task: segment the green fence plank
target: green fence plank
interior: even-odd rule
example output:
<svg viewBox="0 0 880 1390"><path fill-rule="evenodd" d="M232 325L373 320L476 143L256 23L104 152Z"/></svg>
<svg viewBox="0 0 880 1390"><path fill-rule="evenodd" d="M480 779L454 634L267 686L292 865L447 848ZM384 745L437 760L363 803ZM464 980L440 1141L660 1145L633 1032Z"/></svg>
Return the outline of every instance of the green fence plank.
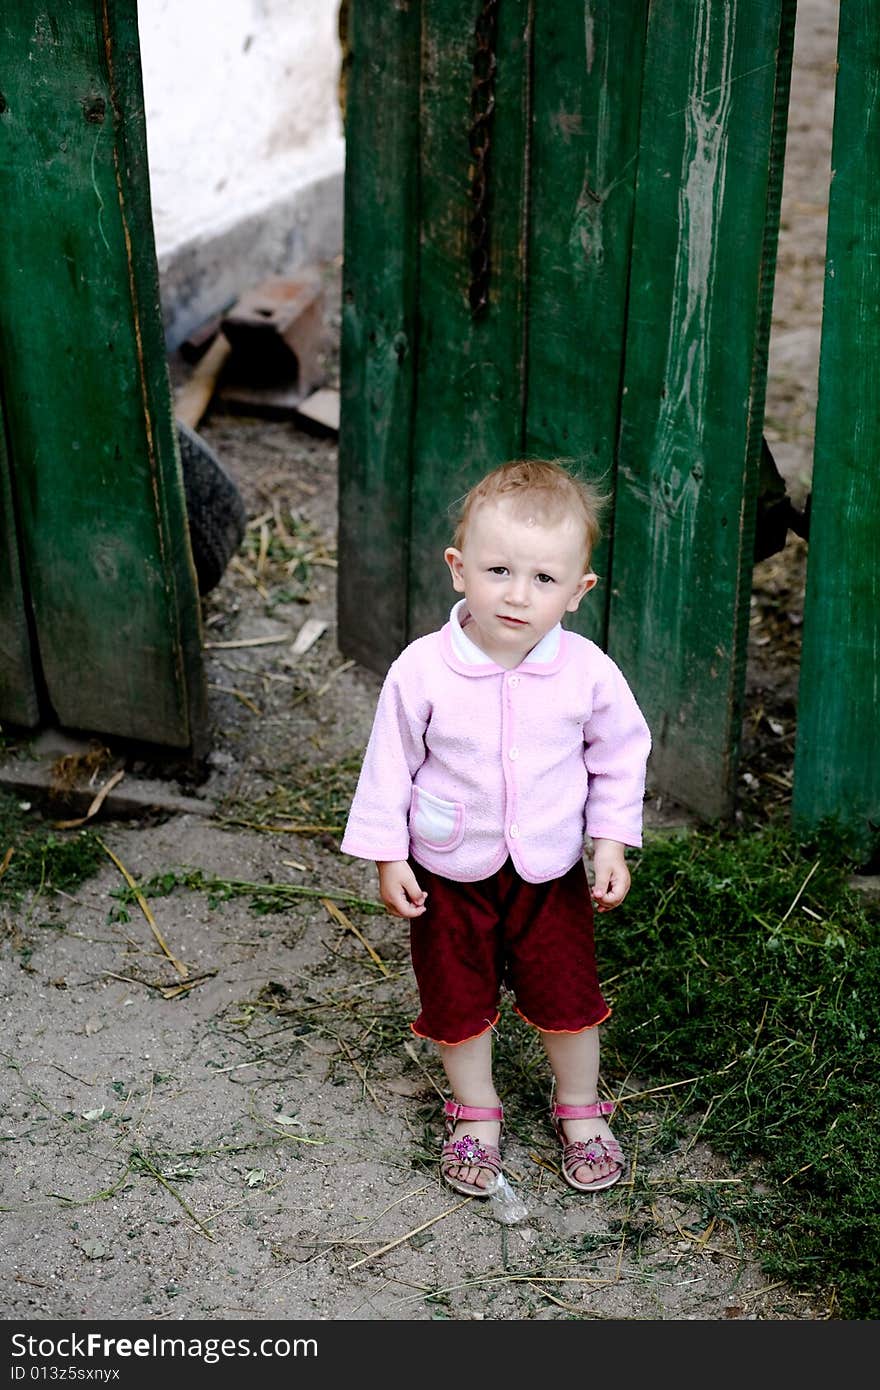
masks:
<svg viewBox="0 0 880 1390"><path fill-rule="evenodd" d="M826 819L836 820L865 860L880 851L880 753L877 734L880 705L880 452L880 302L877 267L880 262L880 223L876 206L880 168L880 11L868 0L841 0L825 287L814 454L813 485L794 779L793 816L797 823L813 831Z"/></svg>
<svg viewBox="0 0 880 1390"><path fill-rule="evenodd" d="M179 748L197 746L203 737L204 703L199 612L163 339L149 193L135 0L24 0L4 9L0 165L4 227L0 245L0 368L27 590L49 700L62 725Z"/></svg>
<svg viewBox="0 0 880 1390"><path fill-rule="evenodd" d="M418 263L417 193L420 7L418 0L374 7L366 0L351 0L347 11L345 229L341 347L341 396L339 453L339 537L338 636L342 652L380 671L396 656L406 640L411 441L415 336L415 291Z"/></svg>
<svg viewBox="0 0 880 1390"><path fill-rule="evenodd" d="M702 0L692 5L656 0L649 12L613 545L609 650L628 673L654 733L652 782L704 816L726 815L732 807L744 677L763 387L756 365L766 361L766 282L771 273L765 229L775 221L780 179L770 176L783 116L779 92L787 87L785 41L792 8L781 0Z"/></svg>
<svg viewBox="0 0 880 1390"><path fill-rule="evenodd" d="M523 443L526 136L528 113L529 4L521 0L497 6L495 101L487 168L490 275L488 311L474 317L469 297L471 278L471 175L476 163L471 157L472 91L477 20L486 8L481 0L451 0L441 6L423 6L420 191L419 330L417 358L417 412L414 435L409 587L409 637L415 637L443 623L456 596L444 580L442 554L452 535L451 507L485 470L521 452Z"/></svg>
<svg viewBox="0 0 880 1390"><path fill-rule="evenodd" d="M0 407L0 720L26 728L35 727L39 722L39 706L33 677L27 619L22 588L18 542L6 445L3 413Z"/></svg>
<svg viewBox="0 0 880 1390"><path fill-rule="evenodd" d="M643 55L647 0L621 5L613 0L587 0L582 5L538 6L535 13L529 235L526 453L565 460L611 495L614 486L632 214L637 162ZM599 642L605 641L610 546L602 541L592 560L601 585L569 620L572 627Z"/></svg>

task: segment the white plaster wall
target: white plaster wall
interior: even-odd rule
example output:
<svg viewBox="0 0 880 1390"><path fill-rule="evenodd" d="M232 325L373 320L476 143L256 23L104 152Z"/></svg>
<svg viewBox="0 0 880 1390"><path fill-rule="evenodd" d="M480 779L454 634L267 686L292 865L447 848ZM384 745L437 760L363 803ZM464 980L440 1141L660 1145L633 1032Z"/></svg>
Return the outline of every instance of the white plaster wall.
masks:
<svg viewBox="0 0 880 1390"><path fill-rule="evenodd" d="M338 0L139 0L138 14L153 219L166 322L171 340L178 340L242 289L269 273L284 273L322 249L328 258L341 251L341 211L344 144L337 95L339 73Z"/></svg>

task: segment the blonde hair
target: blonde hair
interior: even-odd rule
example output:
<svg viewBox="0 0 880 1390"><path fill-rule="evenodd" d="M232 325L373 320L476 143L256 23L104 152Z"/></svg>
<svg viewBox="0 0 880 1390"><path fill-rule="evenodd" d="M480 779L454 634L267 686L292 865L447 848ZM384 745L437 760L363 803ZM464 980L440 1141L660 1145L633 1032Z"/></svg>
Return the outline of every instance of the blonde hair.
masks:
<svg viewBox="0 0 880 1390"><path fill-rule="evenodd" d="M500 465L483 477L462 499L452 543L456 549L462 549L469 522L476 507L487 502L510 501L518 512L531 511L552 524L571 516L582 521L585 541L585 563L588 564L600 535L601 514L608 499L592 484L571 474L560 463L543 460L513 460Z"/></svg>

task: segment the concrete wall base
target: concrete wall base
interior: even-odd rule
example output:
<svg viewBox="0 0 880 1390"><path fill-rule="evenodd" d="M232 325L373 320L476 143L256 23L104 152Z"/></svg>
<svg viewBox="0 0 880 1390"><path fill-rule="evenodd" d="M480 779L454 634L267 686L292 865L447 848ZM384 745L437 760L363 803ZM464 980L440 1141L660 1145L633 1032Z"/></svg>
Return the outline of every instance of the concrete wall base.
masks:
<svg viewBox="0 0 880 1390"><path fill-rule="evenodd" d="M191 239L158 257L161 303L168 350L173 351L204 323L228 309L240 293L271 276L291 274L309 264L325 263L341 253L343 245L343 173L341 169L319 177L257 212L253 212L234 223Z"/></svg>

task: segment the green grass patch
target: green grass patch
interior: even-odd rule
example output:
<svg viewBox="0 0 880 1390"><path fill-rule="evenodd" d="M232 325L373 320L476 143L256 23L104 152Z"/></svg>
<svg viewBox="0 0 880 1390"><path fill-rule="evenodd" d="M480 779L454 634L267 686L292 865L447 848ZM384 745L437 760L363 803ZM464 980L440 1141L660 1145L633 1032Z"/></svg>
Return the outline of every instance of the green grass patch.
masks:
<svg viewBox="0 0 880 1390"><path fill-rule="evenodd" d="M284 522L280 515L262 517L249 525L241 549L242 556L264 586L282 588L271 595L272 602L305 602L309 601L315 566L336 566L335 550L309 520L290 512Z"/></svg>
<svg viewBox="0 0 880 1390"><path fill-rule="evenodd" d="M363 759L361 752L327 765L286 770L285 782L276 786L264 797L249 800L231 799L223 804L221 820L258 827L284 824L317 828L342 835Z"/></svg>
<svg viewBox="0 0 880 1390"><path fill-rule="evenodd" d="M344 890L278 882L261 882L224 878L204 874L200 869L172 869L153 876L137 885L137 891L126 885L111 891L111 896L126 906L136 902L138 893L145 898L167 897L178 888L206 894L211 909L234 898L247 898L250 909L258 916L286 912L298 900L327 898L337 903L355 907L366 913L381 914L385 912L383 904Z"/></svg>
<svg viewBox="0 0 880 1390"><path fill-rule="evenodd" d="M0 792L0 861L6 864L0 883L0 902L17 907L27 895L60 890L71 891L97 872L107 860L96 835L90 830L57 831L35 811L24 809L19 799L7 792Z"/></svg>
<svg viewBox="0 0 880 1390"><path fill-rule="evenodd" d="M623 908L598 920L597 951L615 1010L605 1034L625 1070L649 1086L691 1078L688 1107L701 1114L701 1137L737 1166L756 1162L762 1188L737 1219L751 1226L766 1272L802 1286L835 1291L843 1318L877 1318L880 1304L876 1270L880 1267L880 1054L877 981L880 977L880 919L846 883L851 867L831 835L815 846L800 845L783 827L745 833L715 832L653 839L632 859L633 887Z"/></svg>

